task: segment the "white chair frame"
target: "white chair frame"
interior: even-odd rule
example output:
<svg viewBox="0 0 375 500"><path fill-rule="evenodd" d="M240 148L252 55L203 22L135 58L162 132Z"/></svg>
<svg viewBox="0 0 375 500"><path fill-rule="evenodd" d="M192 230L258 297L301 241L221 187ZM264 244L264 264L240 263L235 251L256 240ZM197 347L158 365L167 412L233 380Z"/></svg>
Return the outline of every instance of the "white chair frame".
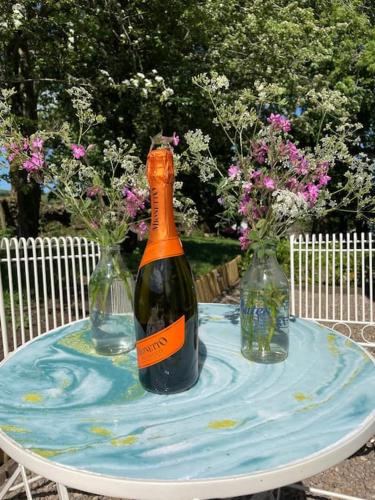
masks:
<svg viewBox="0 0 375 500"><path fill-rule="evenodd" d="M19 347L29 340L44 333L50 329L87 316L88 308L88 285L90 276L100 257L99 245L82 237L12 239L0 239L0 325L1 329L0 350L0 360L7 357ZM30 484L40 480L40 476L28 477L25 468L19 464L0 492L0 500L4 498L8 493L24 488L28 500L32 500ZM59 500L69 500L67 488L61 484L56 484ZM17 478L22 480L16 484Z"/></svg>

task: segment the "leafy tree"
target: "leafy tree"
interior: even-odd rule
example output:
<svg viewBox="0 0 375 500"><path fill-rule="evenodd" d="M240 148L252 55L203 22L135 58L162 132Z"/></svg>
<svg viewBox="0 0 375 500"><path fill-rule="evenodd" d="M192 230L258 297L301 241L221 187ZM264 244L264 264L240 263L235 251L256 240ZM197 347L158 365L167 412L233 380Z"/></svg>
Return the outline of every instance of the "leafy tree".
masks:
<svg viewBox="0 0 375 500"><path fill-rule="evenodd" d="M101 143L102 137L124 137L137 142L144 157L148 148L150 136L163 127L168 135L174 130L182 132L198 126L210 132L213 148L224 161L228 161L231 152L224 142L220 129L211 130L212 113L192 81L194 75L212 70L226 74L236 89L273 85L273 94L278 93L278 100L272 101L277 111L288 114L301 113L295 123L301 143L308 145L316 142L324 110L319 105L319 96L325 93L324 103L332 100L337 121L343 113L363 124L362 145L369 150L373 148L375 45L374 13L371 0L280 0L276 3L272 0L176 0L169 2L158 0L23 0L2 0L0 7L0 57L3 62L0 68L1 86L16 87L17 93L13 99L13 110L17 115L24 134L29 135L38 128L68 120L72 122L74 114L66 90L73 85L86 86L95 97L95 111L108 117L107 121L93 132L92 141ZM12 170L12 184L17 195L19 210L19 234L36 235L40 197L39 188L26 180L19 171ZM185 188L193 194L201 211L213 215L216 209L212 201L212 191L204 191L195 176L191 177Z"/></svg>

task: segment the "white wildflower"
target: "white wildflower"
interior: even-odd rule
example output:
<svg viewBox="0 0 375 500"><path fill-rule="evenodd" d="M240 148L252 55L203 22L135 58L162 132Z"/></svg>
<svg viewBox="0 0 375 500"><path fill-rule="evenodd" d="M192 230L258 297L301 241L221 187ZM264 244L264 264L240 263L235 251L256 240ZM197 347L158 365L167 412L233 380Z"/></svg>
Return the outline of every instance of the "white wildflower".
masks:
<svg viewBox="0 0 375 500"><path fill-rule="evenodd" d="M277 190L273 193L274 201L272 207L273 212L277 217L279 219L285 219L283 218L295 219L302 216L306 213L308 209L308 205L304 198L299 194L294 193L288 190Z"/></svg>

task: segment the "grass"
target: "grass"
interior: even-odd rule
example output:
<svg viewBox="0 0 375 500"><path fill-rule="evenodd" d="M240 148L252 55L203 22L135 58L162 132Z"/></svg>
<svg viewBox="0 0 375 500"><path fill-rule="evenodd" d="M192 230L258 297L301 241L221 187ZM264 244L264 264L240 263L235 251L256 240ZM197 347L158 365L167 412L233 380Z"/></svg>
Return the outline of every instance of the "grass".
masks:
<svg viewBox="0 0 375 500"><path fill-rule="evenodd" d="M202 276L218 266L223 264L233 259L240 253L240 249L238 241L227 238L212 236L207 237L199 235L194 235L187 237L182 237L183 246L195 277ZM132 272L136 272L145 246L145 242L143 242L129 258L127 264Z"/></svg>

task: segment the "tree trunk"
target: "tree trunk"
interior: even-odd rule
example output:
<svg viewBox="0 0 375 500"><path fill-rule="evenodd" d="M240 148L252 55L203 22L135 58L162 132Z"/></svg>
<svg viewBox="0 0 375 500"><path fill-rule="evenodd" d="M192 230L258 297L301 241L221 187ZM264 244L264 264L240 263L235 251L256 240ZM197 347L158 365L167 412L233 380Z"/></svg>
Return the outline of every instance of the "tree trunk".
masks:
<svg viewBox="0 0 375 500"><path fill-rule="evenodd" d="M41 190L39 185L35 181L28 182L26 172L18 171L17 175L19 187L17 190L17 237L37 237L39 232L39 218L40 212Z"/></svg>
<svg viewBox="0 0 375 500"><path fill-rule="evenodd" d="M8 55L13 63L13 71L15 78L20 81L15 85L17 92L13 97L12 104L12 111L19 118L22 135L29 136L37 130L38 115L37 108L37 95L33 78L33 69L28 47L27 40L21 30L15 36L8 49ZM10 176L12 187L16 195L17 205L17 235L20 237L38 237L41 194L40 186L35 182L28 179L26 172L17 168L11 168Z"/></svg>

